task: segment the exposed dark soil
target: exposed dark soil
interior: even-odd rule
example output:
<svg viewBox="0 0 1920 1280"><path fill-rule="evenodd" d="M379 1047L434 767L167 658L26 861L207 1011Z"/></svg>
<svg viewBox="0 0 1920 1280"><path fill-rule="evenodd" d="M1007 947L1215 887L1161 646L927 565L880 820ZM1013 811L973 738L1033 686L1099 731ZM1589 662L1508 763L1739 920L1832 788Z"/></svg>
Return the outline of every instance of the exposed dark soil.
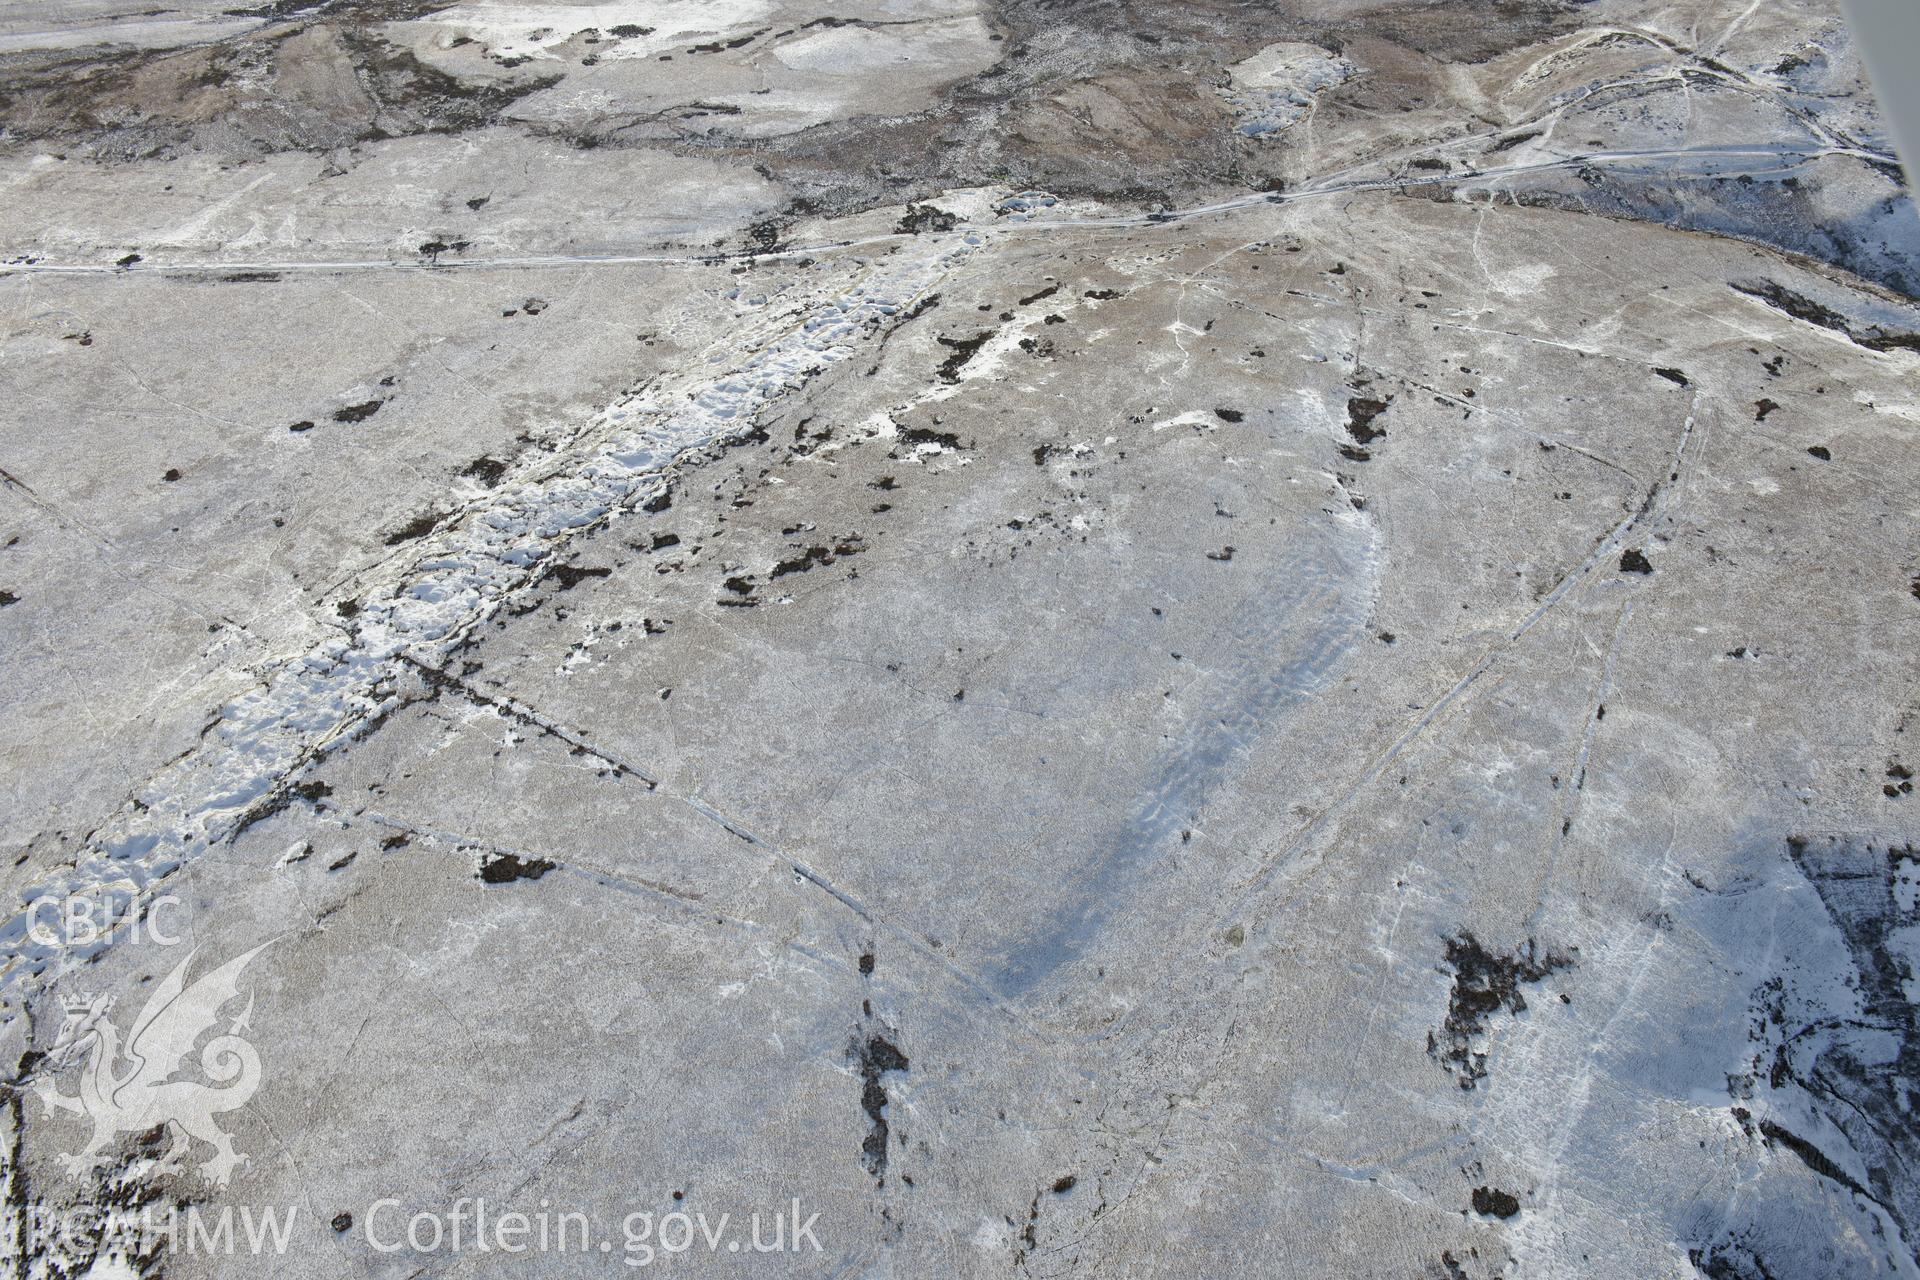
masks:
<svg viewBox="0 0 1920 1280"><path fill-rule="evenodd" d="M480 880L485 884L496 885L511 883L518 880L537 880L555 868L555 862L536 857L521 858L515 855L503 853L489 853L482 860L478 874Z"/></svg>
<svg viewBox="0 0 1920 1280"><path fill-rule="evenodd" d="M910 1066L909 1059L885 1035L871 1031L856 1040L853 1051L862 1085L861 1106L869 1121L869 1129L861 1144L862 1160L867 1170L878 1179L883 1179L888 1165L891 1127L887 1115L889 1100L882 1078L889 1072L907 1072Z"/></svg>
<svg viewBox="0 0 1920 1280"><path fill-rule="evenodd" d="M1540 950L1533 938L1506 955L1490 951L1469 932L1463 931L1445 941L1445 962L1454 974L1447 1014L1439 1031L1428 1033L1428 1053L1454 1074L1462 1090L1472 1090L1487 1077L1487 1054L1479 1045L1492 1019L1500 1013L1519 1014L1528 1008L1522 989L1574 964L1570 957Z"/></svg>

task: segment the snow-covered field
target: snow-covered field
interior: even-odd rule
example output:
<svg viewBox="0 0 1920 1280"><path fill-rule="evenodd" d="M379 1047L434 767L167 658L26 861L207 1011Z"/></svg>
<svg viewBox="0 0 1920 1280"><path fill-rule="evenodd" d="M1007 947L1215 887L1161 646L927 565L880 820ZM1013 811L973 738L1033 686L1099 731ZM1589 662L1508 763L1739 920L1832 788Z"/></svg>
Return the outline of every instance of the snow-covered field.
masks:
<svg viewBox="0 0 1920 1280"><path fill-rule="evenodd" d="M1827 1L1453 5L1307 0L1282 12L1233 5L633 0L546 5L347 0L249 9L23 5L0 17L0 302L0 866L0 1054L5 1132L0 1265L23 1277L556 1275L660 1265L698 1276L1876 1277L1920 1274L1918 753L1920 224L1839 12Z"/></svg>

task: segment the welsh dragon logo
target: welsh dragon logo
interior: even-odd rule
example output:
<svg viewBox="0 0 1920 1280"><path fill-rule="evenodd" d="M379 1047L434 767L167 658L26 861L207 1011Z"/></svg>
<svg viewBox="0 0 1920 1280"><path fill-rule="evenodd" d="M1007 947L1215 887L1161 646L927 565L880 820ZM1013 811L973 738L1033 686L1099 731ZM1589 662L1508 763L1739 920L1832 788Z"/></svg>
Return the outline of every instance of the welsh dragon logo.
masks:
<svg viewBox="0 0 1920 1280"><path fill-rule="evenodd" d="M195 1139L214 1147L214 1155L200 1166L200 1174L218 1187L227 1185L236 1167L245 1161L214 1117L244 1106L261 1083L261 1060L243 1035L252 1013L252 997L223 1033L209 1040L199 1054L199 1068L211 1083L173 1078L202 1035L216 1027L222 1007L238 997L238 976L266 943L187 984L186 975L196 952L190 952L157 987L129 1029L123 1047L120 1030L109 1019L112 997L62 998L64 1020L47 1060L54 1075L81 1061L78 1094L67 1095L44 1077L32 1086L51 1114L58 1109L90 1119L95 1131L82 1151L62 1158L67 1172L84 1176L105 1162L104 1151L117 1134L170 1127L174 1141L158 1165L162 1170L179 1170Z"/></svg>

